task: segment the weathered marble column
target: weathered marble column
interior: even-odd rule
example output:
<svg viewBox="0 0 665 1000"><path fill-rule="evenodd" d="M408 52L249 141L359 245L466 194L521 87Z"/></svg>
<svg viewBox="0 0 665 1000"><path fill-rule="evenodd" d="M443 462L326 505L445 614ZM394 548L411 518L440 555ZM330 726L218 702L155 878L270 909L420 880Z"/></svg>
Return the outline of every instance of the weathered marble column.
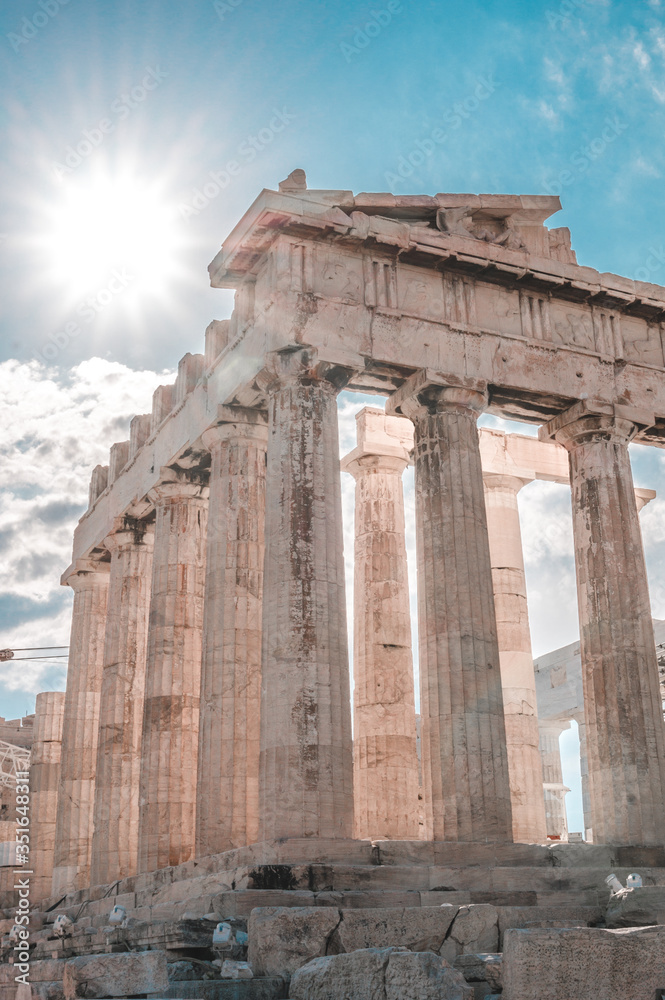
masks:
<svg viewBox="0 0 665 1000"><path fill-rule="evenodd" d="M261 666L261 640L264 550L266 453L268 433L266 412L224 406L217 418L224 421L204 433L202 441L211 454L210 489L207 540L205 602L204 609L196 837L197 856L206 856L258 841L258 808Z"/></svg>
<svg viewBox="0 0 665 1000"><path fill-rule="evenodd" d="M74 591L74 595L61 754L61 766L56 826L53 883L53 895L89 885L99 713L109 578L109 564L79 560L66 581Z"/></svg>
<svg viewBox="0 0 665 1000"><path fill-rule="evenodd" d="M149 498L155 505L156 516L148 641L139 798L139 823L138 870L144 872L185 862L194 856L201 656L208 487L202 483L200 474L184 474L165 469L162 484L150 491Z"/></svg>
<svg viewBox="0 0 665 1000"><path fill-rule="evenodd" d="M34 873L31 882L31 904L37 904L51 895L51 890L54 860L58 789L60 777L61 747L65 701L65 694L61 692L43 692L36 695L35 717L30 769L31 824L30 867Z"/></svg>
<svg viewBox="0 0 665 1000"><path fill-rule="evenodd" d="M649 425L654 417L620 406L591 401L579 403L541 429L541 435L553 437L569 451L584 693L589 782L594 843L620 845L662 845L665 826L665 736L646 570L631 471L628 447L640 426Z"/></svg>
<svg viewBox="0 0 665 1000"><path fill-rule="evenodd" d="M107 625L102 680L91 870L92 884L105 884L136 873L138 860L139 788L149 605L150 601L154 525L122 517L104 543L111 556Z"/></svg>
<svg viewBox="0 0 665 1000"><path fill-rule="evenodd" d="M266 492L266 549L264 591L259 812L261 841L284 837L353 837L353 773L338 436L336 396L343 380L332 382L306 351L273 355L260 380L269 398L269 429Z"/></svg>
<svg viewBox="0 0 665 1000"><path fill-rule="evenodd" d="M417 530L419 627L424 798L432 810L434 839L456 841L512 840L512 821L500 666L477 420L487 401L485 386L470 379L466 385L450 386L438 374L422 371L411 377L388 401L388 407L411 417L415 426L416 523Z"/></svg>
<svg viewBox="0 0 665 1000"><path fill-rule="evenodd" d="M536 691L528 612L525 574L517 496L526 480L509 475L484 473L484 482L503 697L512 811L513 836L514 842L533 843L543 842L546 837L545 810L541 792L543 779L540 755Z"/></svg>
<svg viewBox="0 0 665 1000"><path fill-rule="evenodd" d="M400 424L408 424L408 438L413 436L409 421L367 408L357 414L358 446L342 461L342 468L355 478L354 655L354 777L355 836L360 839L418 839L420 805L410 615L402 475L410 460L405 441L400 439Z"/></svg>
<svg viewBox="0 0 665 1000"><path fill-rule="evenodd" d="M543 796L546 818L546 835L550 838L563 841L568 841L568 830L565 797L570 790L563 782L562 765L560 751L560 734L571 727L569 721L549 720L539 722L540 740L540 751L542 758Z"/></svg>

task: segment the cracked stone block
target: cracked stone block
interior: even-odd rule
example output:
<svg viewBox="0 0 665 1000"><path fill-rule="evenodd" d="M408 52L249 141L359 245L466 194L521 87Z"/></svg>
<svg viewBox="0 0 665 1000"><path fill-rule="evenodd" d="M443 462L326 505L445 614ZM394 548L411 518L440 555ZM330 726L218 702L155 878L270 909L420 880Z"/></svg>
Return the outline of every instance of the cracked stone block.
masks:
<svg viewBox="0 0 665 1000"><path fill-rule="evenodd" d="M299 968L315 957L325 955L327 943L340 921L339 911L333 908L301 907L262 907L253 909L249 921L249 962L256 976L281 976L288 978Z"/></svg>
<svg viewBox="0 0 665 1000"><path fill-rule="evenodd" d="M63 983L66 1000L81 998L124 997L167 990L168 986L166 951L155 951L93 955L68 960L64 968Z"/></svg>
<svg viewBox="0 0 665 1000"><path fill-rule="evenodd" d="M362 949L348 953L314 959L294 974L290 985L290 997L294 1000L473 1000L473 989L464 982L463 976L437 955L431 952L414 953L400 948Z"/></svg>
<svg viewBox="0 0 665 1000"><path fill-rule="evenodd" d="M497 952L499 939L498 926L498 912L496 907L490 904L471 904L467 906L461 906L454 920L450 931L440 951L441 956L451 963L460 955Z"/></svg>
<svg viewBox="0 0 665 1000"><path fill-rule="evenodd" d="M434 907L382 908L363 910L342 910L340 922L331 940L328 952L350 952L357 949L395 947L405 947L414 952L432 951L438 953L458 910L455 905Z"/></svg>

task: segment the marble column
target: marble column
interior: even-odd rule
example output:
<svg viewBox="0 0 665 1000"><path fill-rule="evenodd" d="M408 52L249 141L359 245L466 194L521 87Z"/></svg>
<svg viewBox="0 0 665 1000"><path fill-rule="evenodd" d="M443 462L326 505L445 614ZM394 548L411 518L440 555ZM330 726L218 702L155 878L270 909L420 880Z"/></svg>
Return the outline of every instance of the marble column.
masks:
<svg viewBox="0 0 665 1000"><path fill-rule="evenodd" d="M563 784L562 765L560 751L560 734L570 728L570 721L548 720L539 723L540 737L540 751L542 758L543 796L546 818L546 834L550 839L568 841L568 832L565 796L571 790Z"/></svg>
<svg viewBox="0 0 665 1000"><path fill-rule="evenodd" d="M147 498L155 505L156 514L148 642L139 795L138 871L145 872L189 861L194 855L201 658L208 486L202 483L201 474L187 474L164 469L161 484L151 490Z"/></svg>
<svg viewBox="0 0 665 1000"><path fill-rule="evenodd" d="M526 585L517 495L527 481L510 475L484 473L484 483L503 698L512 812L513 840L522 843L540 843L546 839L545 809L541 792L543 779L540 755L536 691L527 602Z"/></svg>
<svg viewBox="0 0 665 1000"><path fill-rule="evenodd" d="M262 411L223 406L219 419L224 421L204 433L202 441L211 454L210 489L207 540L205 601L204 605L196 844L197 856L208 856L258 841L258 821L262 605L264 550L267 414Z"/></svg>
<svg viewBox="0 0 665 1000"><path fill-rule="evenodd" d="M30 777L31 836L30 867L34 873L31 882L31 902L34 906L50 896L54 862L58 789L60 777L61 748L65 701L65 694L61 692L43 692L36 695L34 737L31 752Z"/></svg>
<svg viewBox="0 0 665 1000"><path fill-rule="evenodd" d="M337 414L338 370L327 374L306 351L273 355L259 380L270 401L266 491L266 549L263 610L263 640L259 802L261 840L288 837L350 838L353 834L353 769Z"/></svg>
<svg viewBox="0 0 665 1000"><path fill-rule="evenodd" d="M653 422L653 416L621 406L589 401L577 404L541 429L541 436L554 437L569 452L589 778L594 843L618 845L662 845L665 826L665 733L646 571L628 448L639 428Z"/></svg>
<svg viewBox="0 0 665 1000"><path fill-rule="evenodd" d="M477 420L487 401L485 387L473 380L462 386L449 386L438 374L422 371L411 377L388 401L389 409L411 417L415 428L416 523L417 530L419 629L424 797L431 810L434 840L462 841L512 841L512 819L500 666Z"/></svg>
<svg viewBox="0 0 665 1000"><path fill-rule="evenodd" d="M89 885L95 782L96 760L109 576L109 564L79 559L66 582L74 591L74 596L63 726L52 891L56 896Z"/></svg>
<svg viewBox="0 0 665 1000"><path fill-rule="evenodd" d="M399 424L410 423L402 418L386 416L383 411L366 409L357 414L358 446L342 461L342 468L356 480L355 507L354 617L354 796L355 836L360 839L387 839L410 840L419 839L419 786L412 651L402 475L410 460L407 448L399 438Z"/></svg>
<svg viewBox="0 0 665 1000"><path fill-rule="evenodd" d="M105 884L137 873L138 858L139 790L148 618L150 599L154 526L144 521L120 517L114 531L103 541L111 556L107 625L102 680L91 869L92 884Z"/></svg>

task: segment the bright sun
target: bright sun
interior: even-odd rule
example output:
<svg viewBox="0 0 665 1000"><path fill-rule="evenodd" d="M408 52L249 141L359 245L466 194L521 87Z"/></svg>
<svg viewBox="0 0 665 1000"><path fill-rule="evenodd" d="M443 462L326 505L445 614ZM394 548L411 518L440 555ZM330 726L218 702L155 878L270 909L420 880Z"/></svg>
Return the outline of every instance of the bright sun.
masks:
<svg viewBox="0 0 665 1000"><path fill-rule="evenodd" d="M134 300L144 296L160 296L165 294L176 269L178 252L181 246L177 213L167 200L159 184L147 184L127 175L115 177L99 177L82 184L74 177L64 181L60 201L48 212L42 244L47 253L53 282L61 288L70 303L90 295L94 296L106 289L127 289Z"/></svg>

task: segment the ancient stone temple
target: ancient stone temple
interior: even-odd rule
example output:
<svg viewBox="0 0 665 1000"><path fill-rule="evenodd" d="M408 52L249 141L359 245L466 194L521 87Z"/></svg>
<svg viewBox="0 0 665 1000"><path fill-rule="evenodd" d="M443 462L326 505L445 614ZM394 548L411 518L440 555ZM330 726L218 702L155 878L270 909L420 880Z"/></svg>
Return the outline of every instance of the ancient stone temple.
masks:
<svg viewBox="0 0 665 1000"><path fill-rule="evenodd" d="M212 287L236 289L233 316L207 327L204 353L184 356L175 383L155 391L151 413L132 418L128 436L92 474L89 508L75 530L72 564L62 578L74 591L70 660L62 726L51 882L32 958L55 963L43 977L64 981L69 996L227 996L222 984L187 993L171 966L190 957L212 961L215 922L229 928L235 959L248 955L254 977L243 996L324 997L315 984L349 961L362 963L365 948L406 946L381 966L385 981L436 980L439 997L498 995L502 951L508 1000L560 996L533 992L533 954L566 980L556 958L572 946L605 954L619 939L608 921L605 876L640 869L647 887L665 886L665 731L641 533L628 449L631 443L665 446L665 289L577 265L568 230L544 224L561 207L557 197L454 194L403 196L308 189L302 170L260 193L209 266ZM579 610L586 805L590 844L556 843L556 786L538 714L517 496L535 478L570 483ZM606 995L629 1000L665 985L664 932L653 928L620 938L626 964L648 970L630 986L619 976ZM418 747L402 475L414 466L416 498L420 738ZM349 677L340 470L356 480L353 689ZM111 976L106 992L81 993L87 961L120 968L121 950L166 956L161 972L131 972L131 995ZM342 389L385 396L385 406L359 412L357 445L340 463L336 399ZM477 428L484 412L539 426L538 438ZM56 912L75 922L59 939L52 934ZM108 924L113 904L128 918Z"/></svg>

